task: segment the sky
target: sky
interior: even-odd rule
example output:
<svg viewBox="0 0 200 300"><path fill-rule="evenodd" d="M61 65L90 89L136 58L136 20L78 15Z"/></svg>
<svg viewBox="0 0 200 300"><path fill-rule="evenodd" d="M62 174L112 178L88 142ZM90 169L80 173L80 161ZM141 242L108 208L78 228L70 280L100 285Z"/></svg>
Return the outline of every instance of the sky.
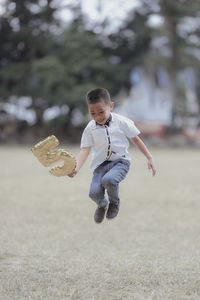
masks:
<svg viewBox="0 0 200 300"><path fill-rule="evenodd" d="M92 0L94 1L88 0L78 0L74 1L70 0L63 0L59 2L61 2L63 6L64 5L71 3L75 4L76 3L81 3L82 9L85 14L89 16L89 17L92 22L101 21L106 20L104 19L108 18L112 24L113 28L118 26L125 18L128 12L133 8L139 5L139 0ZM62 16L63 20L67 20L69 13L68 11L63 9L61 13L61 18Z"/></svg>
<svg viewBox="0 0 200 300"><path fill-rule="evenodd" d="M68 23L72 17L70 11L65 7L70 4L74 6L77 4L81 4L83 12L88 15L91 22L99 22L104 20L108 18L113 28L118 27L122 21L126 18L127 13L133 8L139 5L140 0L54 0L55 6L61 8L58 16L61 17L64 23ZM0 14L4 13L3 12L3 5L7 0L0 0ZM48 0L39 0L44 4Z"/></svg>
<svg viewBox="0 0 200 300"><path fill-rule="evenodd" d="M54 0L55 7L59 7L59 13L57 13L57 17L62 19L64 24L70 22L73 16L71 12L66 6L71 5L76 6L77 4L81 4L84 14L88 16L90 21L91 27L95 23L101 22L108 18L110 26L108 30L112 31L116 31L117 29L126 17L129 11L139 6L140 4L140 0ZM158 15L152 15L150 19L150 24L148 25L156 26L163 22ZM3 12L3 5L7 0L0 0L0 16ZM47 0L39 0L41 4L45 5L47 2Z"/></svg>

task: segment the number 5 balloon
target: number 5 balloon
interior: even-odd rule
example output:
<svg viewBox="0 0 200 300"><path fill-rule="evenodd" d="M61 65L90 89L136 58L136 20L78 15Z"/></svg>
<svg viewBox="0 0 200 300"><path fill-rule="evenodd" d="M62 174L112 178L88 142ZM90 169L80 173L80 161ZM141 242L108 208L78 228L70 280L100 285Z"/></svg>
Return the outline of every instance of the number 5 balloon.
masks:
<svg viewBox="0 0 200 300"><path fill-rule="evenodd" d="M49 151L52 149L56 147L60 144L57 138L53 135L46 138L38 143L31 149L33 153L44 166L49 166L57 162L62 161L65 163L61 166L58 166L50 170L50 173L55 176L63 176L71 174L74 170L76 166L76 161L74 157L68 151L63 149L59 149L54 151Z"/></svg>

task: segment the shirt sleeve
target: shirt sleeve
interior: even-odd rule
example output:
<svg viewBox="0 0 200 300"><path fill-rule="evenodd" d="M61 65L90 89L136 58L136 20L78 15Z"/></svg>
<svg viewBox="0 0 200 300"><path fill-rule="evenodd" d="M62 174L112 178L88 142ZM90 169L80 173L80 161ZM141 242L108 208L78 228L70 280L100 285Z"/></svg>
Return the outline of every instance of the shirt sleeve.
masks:
<svg viewBox="0 0 200 300"><path fill-rule="evenodd" d="M83 148L85 147L89 147L93 146L93 140L92 136L91 131L88 127L86 127L83 132L81 140L81 146L79 147Z"/></svg>
<svg viewBox="0 0 200 300"><path fill-rule="evenodd" d="M133 138L139 135L140 133L139 129L136 127L133 121L127 118L126 117L123 121L123 130L125 134L128 138Z"/></svg>

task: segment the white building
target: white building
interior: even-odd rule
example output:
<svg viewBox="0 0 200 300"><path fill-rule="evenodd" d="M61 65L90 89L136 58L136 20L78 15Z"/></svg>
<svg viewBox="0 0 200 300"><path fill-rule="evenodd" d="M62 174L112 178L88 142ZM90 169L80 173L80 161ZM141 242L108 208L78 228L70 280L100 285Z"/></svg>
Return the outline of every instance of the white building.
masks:
<svg viewBox="0 0 200 300"><path fill-rule="evenodd" d="M131 76L132 87L129 96L121 104L117 109L118 112L132 119L140 126L150 134L155 131L158 135L162 135L164 128L171 124L172 116L172 107L173 95L170 88L170 79L168 74L165 69L157 67L146 71L142 68L137 68L132 71ZM192 69L186 69L179 75L181 84L185 92L186 99L182 100L187 104L185 106L189 115L198 115L198 107L197 98L195 90L195 77ZM183 126L183 120L177 117L176 124L179 128ZM190 117L187 122L190 123Z"/></svg>

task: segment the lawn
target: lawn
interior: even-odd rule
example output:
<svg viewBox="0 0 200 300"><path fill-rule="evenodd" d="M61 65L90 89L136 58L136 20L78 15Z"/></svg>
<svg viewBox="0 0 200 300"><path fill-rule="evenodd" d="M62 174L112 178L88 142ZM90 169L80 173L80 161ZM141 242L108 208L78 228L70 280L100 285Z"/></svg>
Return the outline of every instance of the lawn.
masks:
<svg viewBox="0 0 200 300"><path fill-rule="evenodd" d="M101 224L95 224L93 220L95 205L88 197L88 193L91 176L88 161L83 167L79 174L72 179L68 177L55 177L48 173L49 168L43 167L32 153L29 147L1 146L0 151L0 294L0 300L60 300L64 299L97 300L200 300L200 154L198 149L152 149L157 169L157 175L153 178L147 168L146 159L137 149L131 147L132 163L131 169L126 179L120 185L121 206L119 216L111 221L106 220ZM77 155L78 147L67 146L68 150Z"/></svg>

